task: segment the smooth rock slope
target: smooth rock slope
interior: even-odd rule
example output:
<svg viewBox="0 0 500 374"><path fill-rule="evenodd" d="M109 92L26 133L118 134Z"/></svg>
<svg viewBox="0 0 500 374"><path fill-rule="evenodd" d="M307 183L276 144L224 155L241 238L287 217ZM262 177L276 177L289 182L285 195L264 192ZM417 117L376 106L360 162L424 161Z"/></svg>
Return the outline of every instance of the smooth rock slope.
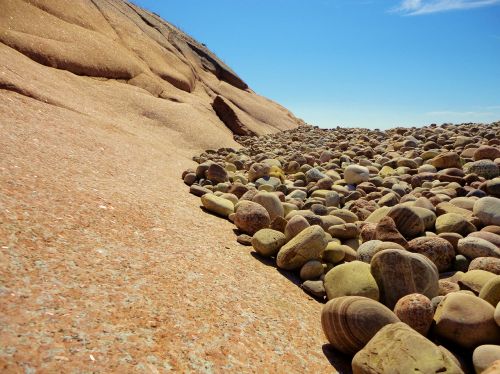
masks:
<svg viewBox="0 0 500 374"><path fill-rule="evenodd" d="M232 133L244 129L257 133L268 133L297 126L299 122L287 110L252 92L233 72L204 47L154 15L123 1L19 1L1 0L0 5L0 372L250 372L254 370L276 372L324 372L332 369L322 350L324 338L316 320L322 308L270 267L248 256L246 249L234 242L230 224L199 210L199 198L186 195L177 171L195 166L190 156L208 147L235 146ZM215 102L223 99L237 126L224 122Z"/></svg>

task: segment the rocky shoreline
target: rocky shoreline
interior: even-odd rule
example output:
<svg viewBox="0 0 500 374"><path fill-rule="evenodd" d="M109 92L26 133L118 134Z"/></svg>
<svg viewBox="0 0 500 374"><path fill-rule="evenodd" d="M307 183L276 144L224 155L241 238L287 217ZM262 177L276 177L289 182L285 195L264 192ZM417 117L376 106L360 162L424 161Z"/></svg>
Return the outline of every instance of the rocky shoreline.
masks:
<svg viewBox="0 0 500 374"><path fill-rule="evenodd" d="M274 259L278 268L299 274L304 291L325 302L320 322L328 342L337 350L352 357L353 373L409 372L413 371L457 373L473 371L495 373L500 367L500 122L490 124L432 125L421 128L397 128L385 131L347 128L326 129L304 126L276 134L257 137L244 136L236 137L241 149L224 148L209 150L193 158L199 165L195 170L185 170L181 176L192 194L198 195L205 210L232 221L238 229L238 242L251 246L261 256Z"/></svg>

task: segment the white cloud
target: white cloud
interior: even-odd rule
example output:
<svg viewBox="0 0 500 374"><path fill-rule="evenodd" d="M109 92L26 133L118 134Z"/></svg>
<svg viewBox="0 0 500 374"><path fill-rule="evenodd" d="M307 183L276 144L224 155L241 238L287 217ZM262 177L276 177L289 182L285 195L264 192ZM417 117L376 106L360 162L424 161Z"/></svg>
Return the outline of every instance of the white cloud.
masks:
<svg viewBox="0 0 500 374"><path fill-rule="evenodd" d="M496 5L500 4L500 0L403 0L399 5L391 10L393 12L400 13L404 15L410 15L410 16L444 12L456 10L464 10Z"/></svg>

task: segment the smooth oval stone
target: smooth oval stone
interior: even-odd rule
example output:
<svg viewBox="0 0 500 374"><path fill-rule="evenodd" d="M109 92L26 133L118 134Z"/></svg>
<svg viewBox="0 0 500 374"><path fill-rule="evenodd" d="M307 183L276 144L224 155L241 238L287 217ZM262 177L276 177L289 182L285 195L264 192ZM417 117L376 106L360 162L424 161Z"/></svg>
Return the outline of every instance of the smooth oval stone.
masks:
<svg viewBox="0 0 500 374"><path fill-rule="evenodd" d="M476 374L480 374L490 367L495 361L500 360L500 346L496 345L481 345L474 350L472 357L473 364Z"/></svg>
<svg viewBox="0 0 500 374"><path fill-rule="evenodd" d="M345 258L346 254L342 246L335 242L329 242L326 247L322 255L323 262L324 261L332 264L336 264L340 262Z"/></svg>
<svg viewBox="0 0 500 374"><path fill-rule="evenodd" d="M339 209L331 212L330 215L341 219L345 222L341 223L354 223L359 220L357 216L352 212L346 209ZM338 224L342 224L340 223L335 223Z"/></svg>
<svg viewBox="0 0 500 374"><path fill-rule="evenodd" d="M324 285L328 299L331 299L343 296L363 296L378 301L379 296L379 292L377 284L370 271L370 265L366 263L358 261L352 261L335 267L326 274L324 281Z"/></svg>
<svg viewBox="0 0 500 374"><path fill-rule="evenodd" d="M368 168L358 165L348 165L344 171L344 179L347 184L360 184L360 183L368 181L370 177Z"/></svg>
<svg viewBox="0 0 500 374"><path fill-rule="evenodd" d="M332 237L344 240L345 239L350 239L358 237L360 232L358 227L356 224L352 223L344 223L346 224L334 225L333 225L328 228L328 232L332 235Z"/></svg>
<svg viewBox="0 0 500 374"><path fill-rule="evenodd" d="M390 249L386 249L374 255L371 262L371 271L379 287L380 293L380 300L387 306L392 309L400 298L406 295L414 293L419 293L424 295L431 299L439 294L439 286L438 281L439 275L436 266L426 257L422 255L399 250Z"/></svg>
<svg viewBox="0 0 500 374"><path fill-rule="evenodd" d="M473 292L477 295L481 290L485 284L493 278L495 278L495 274L482 270L470 270L463 274L460 278L458 282L461 289L469 290Z"/></svg>
<svg viewBox="0 0 500 374"><path fill-rule="evenodd" d="M392 373L396 374L417 373L437 373L464 374L452 355L448 351L441 349L432 342L402 322L389 324L380 329L364 348L355 355L352 361L352 368L353 374L379 374Z"/></svg>
<svg viewBox="0 0 500 374"><path fill-rule="evenodd" d="M430 164L438 169L457 168L461 168L460 156L457 153L453 152L446 152L448 153L443 153L438 155L431 160L430 159Z"/></svg>
<svg viewBox="0 0 500 374"><path fill-rule="evenodd" d="M498 344L500 341L500 330L496 324L494 318L494 308L487 302L476 296L460 292L454 292L445 296L437 308L434 317L435 324L432 331L439 337L445 339L466 349L473 349L479 345L488 344Z"/></svg>
<svg viewBox="0 0 500 374"><path fill-rule="evenodd" d="M317 225L313 225L303 230L281 248L276 257L277 266L286 270L293 270L302 267L307 261L312 260L319 259L321 254L327 245L327 241L325 233L321 227Z"/></svg>
<svg viewBox="0 0 500 374"><path fill-rule="evenodd" d="M234 218L234 222L237 227L242 231L251 235L260 230L261 229L269 227L270 223L270 217L268 211L261 205L257 203L249 201L242 201L237 204Z"/></svg>
<svg viewBox="0 0 500 374"><path fill-rule="evenodd" d="M484 159L495 160L496 158L500 158L500 149L497 148L492 146L485 145L481 145L480 147L476 149L473 155L473 159L476 161Z"/></svg>
<svg viewBox="0 0 500 374"><path fill-rule="evenodd" d="M284 234L278 231L270 229L261 229L254 234L252 238L251 243L256 252L266 257L271 257L276 255L281 247L285 244L286 240Z"/></svg>
<svg viewBox="0 0 500 374"><path fill-rule="evenodd" d="M465 164L463 168L466 174L475 174L479 176L483 177L487 179L492 179L499 176L500 172L499 166L494 162L490 160L481 160Z"/></svg>
<svg viewBox="0 0 500 374"><path fill-rule="evenodd" d="M375 253L377 253L377 246L381 243L383 243L379 240L370 240L361 244L357 251L359 260L364 261L362 262L370 263L372 258ZM382 250L381 248L379 251Z"/></svg>
<svg viewBox="0 0 500 374"><path fill-rule="evenodd" d="M497 275L500 275L500 258L488 257L478 257L471 261L469 265L468 270L484 270L488 271Z"/></svg>
<svg viewBox="0 0 500 374"><path fill-rule="evenodd" d="M440 279L439 281L439 285L440 289L439 290L439 294L443 296L449 293L454 292L460 291L460 288L458 284L444 279Z"/></svg>
<svg viewBox="0 0 500 374"><path fill-rule="evenodd" d="M326 303L322 310L321 317L322 326L324 333L330 344L337 350L346 354L354 354L366 345L375 334L383 327L388 324L399 322L397 316L389 309L383 305L371 299L359 296L346 296L333 299Z"/></svg>
<svg viewBox="0 0 500 374"><path fill-rule="evenodd" d="M324 285L322 280L307 280L301 285L302 289L311 295L317 298L322 299L326 296L326 291L325 293Z"/></svg>
<svg viewBox="0 0 500 374"><path fill-rule="evenodd" d="M323 274L324 270L323 265L320 261L316 260L312 260L307 262L302 266L302 267L300 271L300 278L303 280L313 280L318 278Z"/></svg>
<svg viewBox="0 0 500 374"><path fill-rule="evenodd" d="M447 240L437 237L420 237L409 241L407 249L412 252L419 253L430 259L436 266L439 272L443 272L449 269L452 265L455 258L455 251L452 246Z"/></svg>
<svg viewBox="0 0 500 374"><path fill-rule="evenodd" d="M389 211L387 215L393 219L399 232L406 238L412 238L417 236L425 232L425 226L424 221L421 217L412 207L406 206L400 204L395 206Z"/></svg>
<svg viewBox="0 0 500 374"><path fill-rule="evenodd" d="M207 179L215 183L220 183L225 182L228 178L228 174L226 170L221 166L219 164L213 163L208 168L206 172L206 175Z"/></svg>
<svg viewBox="0 0 500 374"><path fill-rule="evenodd" d="M246 246L250 246L252 245L251 243L252 237L246 234L241 234L237 236L237 242L241 244Z"/></svg>
<svg viewBox="0 0 500 374"><path fill-rule="evenodd" d="M211 190L205 187L200 186L195 184L194 184L190 186L190 193L196 196L200 197L206 194L211 194L212 192Z"/></svg>
<svg viewBox="0 0 500 374"><path fill-rule="evenodd" d="M392 208L388 206L384 206L379 208L374 211L366 218L365 222L373 223L377 224L378 223L388 214L391 209Z"/></svg>
<svg viewBox="0 0 500 374"><path fill-rule="evenodd" d="M484 284L479 293L479 297L488 302L494 307L500 302L500 275L494 276L488 281Z"/></svg>
<svg viewBox="0 0 500 374"><path fill-rule="evenodd" d="M394 311L397 317L422 335L426 336L433 321L434 311L431 301L428 297L417 293L404 296L400 299L398 301L395 306Z"/></svg>
<svg viewBox="0 0 500 374"><path fill-rule="evenodd" d="M453 246L454 250L456 250L457 249L458 241L463 238L463 236L457 233L442 233L437 236L446 240Z"/></svg>
<svg viewBox="0 0 500 374"><path fill-rule="evenodd" d="M436 232L437 234L444 233L457 233L465 236L472 232L476 231L476 227L463 216L455 213L449 213L438 216L435 223Z"/></svg>
<svg viewBox="0 0 500 374"><path fill-rule="evenodd" d="M467 238L460 239L457 246L457 252L471 259L474 259L478 257L493 257L500 258L500 249L493 244L483 239L475 237L465 237Z"/></svg>
<svg viewBox="0 0 500 374"><path fill-rule="evenodd" d="M500 199L493 197L483 197L475 202L473 210L474 215L478 217L481 222L484 226L493 225L500 225Z"/></svg>
<svg viewBox="0 0 500 374"><path fill-rule="evenodd" d="M285 228L285 235L287 243L289 241L298 234L306 228L311 226L310 225L309 223L303 216L297 215L291 218L288 222Z"/></svg>
<svg viewBox="0 0 500 374"><path fill-rule="evenodd" d="M500 247L500 235L493 233L485 231L477 231L479 232L474 232L468 235L468 237L476 237L481 238L490 242L498 247Z"/></svg>
<svg viewBox="0 0 500 374"><path fill-rule="evenodd" d="M333 191L328 191L327 195L326 193L325 196L325 205L328 207L339 207L340 201L340 196L337 192Z"/></svg>
<svg viewBox="0 0 500 374"><path fill-rule="evenodd" d="M267 192L259 192L253 197L252 201L261 205L268 211L271 221L278 217L284 217L284 209L281 202L276 194Z"/></svg>
<svg viewBox="0 0 500 374"><path fill-rule="evenodd" d="M224 217L227 217L234 212L234 204L230 201L221 197L215 196L217 195L207 193L201 196L201 201L204 207L209 211Z"/></svg>

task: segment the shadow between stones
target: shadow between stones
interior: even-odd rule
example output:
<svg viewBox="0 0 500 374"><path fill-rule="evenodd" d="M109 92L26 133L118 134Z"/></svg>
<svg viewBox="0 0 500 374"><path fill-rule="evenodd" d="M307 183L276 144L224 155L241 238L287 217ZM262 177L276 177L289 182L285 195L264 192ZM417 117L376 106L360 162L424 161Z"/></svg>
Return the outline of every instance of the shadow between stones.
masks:
<svg viewBox="0 0 500 374"><path fill-rule="evenodd" d="M264 265L274 267L277 271L291 282L295 284L297 287L301 288L302 281L298 275L294 273L289 271L283 270L277 267L274 258L270 258L264 257L260 255L257 252L253 251L249 253Z"/></svg>
<svg viewBox="0 0 500 374"><path fill-rule="evenodd" d="M334 368L341 374L352 374L351 362L352 358L339 352L339 351L335 350L331 344L325 344L321 347L325 356Z"/></svg>

